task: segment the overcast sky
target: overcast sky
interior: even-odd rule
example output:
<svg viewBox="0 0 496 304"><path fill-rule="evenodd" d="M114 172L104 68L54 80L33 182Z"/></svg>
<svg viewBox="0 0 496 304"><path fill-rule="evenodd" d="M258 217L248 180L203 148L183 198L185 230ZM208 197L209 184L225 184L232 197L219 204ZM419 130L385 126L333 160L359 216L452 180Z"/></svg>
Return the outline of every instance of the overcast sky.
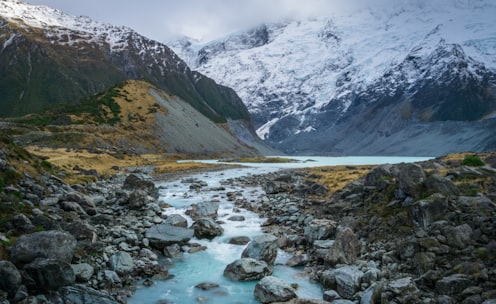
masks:
<svg viewBox="0 0 496 304"><path fill-rule="evenodd" d="M29 3L46 5L76 16L82 15L87 16L95 20L110 23L116 25L125 25L150 38L163 42L170 40L175 35L186 35L200 40L207 41L241 29L267 21L273 21L286 17L300 17L322 15L329 15L338 11L347 11L350 7L350 1L354 6L362 4L371 3L367 0L212 0L105 0L24 0ZM373 0L375 5L377 0Z"/></svg>

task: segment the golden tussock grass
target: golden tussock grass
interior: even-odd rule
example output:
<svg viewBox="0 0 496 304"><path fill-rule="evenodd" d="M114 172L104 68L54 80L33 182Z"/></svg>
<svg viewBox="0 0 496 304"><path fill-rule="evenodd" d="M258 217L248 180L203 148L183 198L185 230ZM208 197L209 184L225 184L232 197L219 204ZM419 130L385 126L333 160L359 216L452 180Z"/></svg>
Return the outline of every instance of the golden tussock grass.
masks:
<svg viewBox="0 0 496 304"><path fill-rule="evenodd" d="M125 155L106 152L93 153L86 150L74 150L59 148L48 148L44 147L30 146L25 149L31 153L42 157L52 164L74 175L64 178L65 182L71 183L92 181L91 177L83 176L78 176L79 170L72 170L77 167L86 170L96 170L99 175L105 177L112 175L131 167L144 166L154 166L154 174L160 174L171 173L208 168L214 168L218 165L212 165L193 162L183 162L179 163L175 160L186 156L175 155L144 154L138 155Z"/></svg>
<svg viewBox="0 0 496 304"><path fill-rule="evenodd" d="M326 186L330 190L325 198L330 198L335 192L341 190L349 183L367 174L372 168L377 167L373 165L347 166L341 165L343 166L331 166L310 168L305 169L305 171L309 172L308 177L312 181L320 183Z"/></svg>

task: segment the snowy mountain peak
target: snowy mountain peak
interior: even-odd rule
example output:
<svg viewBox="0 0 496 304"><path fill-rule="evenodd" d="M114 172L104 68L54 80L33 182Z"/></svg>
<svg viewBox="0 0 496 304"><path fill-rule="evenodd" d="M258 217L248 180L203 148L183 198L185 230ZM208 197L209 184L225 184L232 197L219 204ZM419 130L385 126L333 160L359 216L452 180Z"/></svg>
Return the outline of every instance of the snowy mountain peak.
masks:
<svg viewBox="0 0 496 304"><path fill-rule="evenodd" d="M422 121L432 119L465 119L462 114L448 114L450 106L446 98L459 101L457 107L464 108L468 102L478 103L469 99L470 93L459 91L454 87L472 85L478 87L471 92L492 88L496 85L495 75L496 71L496 2L488 0L449 0L431 1L417 0L386 7L382 0L367 7L355 8L345 13L301 20L287 20L265 25L204 44L190 43L169 45L194 68L227 86L234 88L248 107L254 119L259 136L281 148L296 137L301 138L310 133L326 135L361 105L376 102L376 106L386 99L397 103L416 98L443 98L428 106L430 110L418 108L434 100L424 103L412 102L416 113L413 117ZM493 109L495 97L481 94L483 100L471 115L469 120L477 119ZM456 91L457 96L438 96L435 91L451 87L449 91Z"/></svg>
<svg viewBox="0 0 496 304"><path fill-rule="evenodd" d="M28 4L18 0L1 0L2 4L0 7L0 17L17 24L45 30L47 36L60 42L70 44L78 43L78 39L72 40L68 32L76 32L80 35L80 39L88 39L97 37L101 41L108 43L113 51L126 47L121 38L136 33L131 29L124 26L116 26L109 24L95 21L85 16L73 16L52 8L45 6L39 6Z"/></svg>

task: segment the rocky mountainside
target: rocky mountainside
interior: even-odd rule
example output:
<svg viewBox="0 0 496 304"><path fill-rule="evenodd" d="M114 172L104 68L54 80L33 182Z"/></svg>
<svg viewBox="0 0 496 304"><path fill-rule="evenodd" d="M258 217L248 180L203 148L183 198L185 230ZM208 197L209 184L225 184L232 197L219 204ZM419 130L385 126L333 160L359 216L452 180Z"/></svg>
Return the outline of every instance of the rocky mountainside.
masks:
<svg viewBox="0 0 496 304"><path fill-rule="evenodd" d="M329 17L303 20L285 20L278 23L267 24L201 45L185 38L169 44L191 67L236 90L252 114L259 136L275 146L289 153L386 154L438 155L461 150L494 150L496 145L491 135L495 129L494 115L496 108L496 30L493 19L496 7L491 1L471 1L446 0L429 3L422 1L411 1L390 7L377 5L340 15L329 12Z"/></svg>
<svg viewBox="0 0 496 304"><path fill-rule="evenodd" d="M168 94L188 103L203 115L216 123L225 123L227 128L245 142L263 149L268 149L257 137L252 126L248 111L240 99L232 89L217 84L211 79L197 72L191 71L185 63L165 45L142 36L128 28L99 23L85 17L74 17L47 7L29 5L17 0L2 0L0 13L0 116L15 116L53 108L63 104L74 104L84 97L104 90L124 80L131 79L142 79L151 83Z"/></svg>
<svg viewBox="0 0 496 304"><path fill-rule="evenodd" d="M110 151L114 153L124 153L129 155L152 154L172 154L190 157L234 157L242 155L251 156L272 151L260 140L244 141L228 130L230 125L234 128L250 127L237 119L224 124L215 123L202 114L185 101L177 96L167 94L155 86L145 81L129 80L98 94L87 97L77 104L8 120L0 128L7 134L12 134L12 140L22 146L32 146L68 149L83 149L89 151Z"/></svg>

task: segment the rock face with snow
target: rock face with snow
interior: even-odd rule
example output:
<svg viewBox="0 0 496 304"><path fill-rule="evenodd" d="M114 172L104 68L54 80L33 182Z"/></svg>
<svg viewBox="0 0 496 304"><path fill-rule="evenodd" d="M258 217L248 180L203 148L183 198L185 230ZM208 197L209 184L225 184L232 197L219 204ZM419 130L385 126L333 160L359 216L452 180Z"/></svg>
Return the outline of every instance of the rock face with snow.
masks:
<svg viewBox="0 0 496 304"><path fill-rule="evenodd" d="M480 150L495 149L496 143L491 134L495 127L496 93L496 34L493 18L496 12L496 5L490 1L472 1L444 0L430 3L423 1L410 1L406 4L387 7L379 5L346 14L306 20L290 20L265 25L204 44L196 44L186 40L174 42L169 45L195 69L236 90L252 114L258 134L268 142L289 153L401 154L405 153L435 155L462 150Z"/></svg>
<svg viewBox="0 0 496 304"><path fill-rule="evenodd" d="M30 5L18 0L3 0L0 9L0 88L0 117L18 116L54 108L63 104L73 104L88 96L105 90L125 80L134 79L143 79L169 94L179 98L189 104L197 111L215 123L222 123L242 142L258 146L263 149L264 145L256 135L247 109L238 96L232 89L218 84L210 78L192 70L166 45L147 38L130 29L97 22L85 17L75 17L47 7Z"/></svg>

